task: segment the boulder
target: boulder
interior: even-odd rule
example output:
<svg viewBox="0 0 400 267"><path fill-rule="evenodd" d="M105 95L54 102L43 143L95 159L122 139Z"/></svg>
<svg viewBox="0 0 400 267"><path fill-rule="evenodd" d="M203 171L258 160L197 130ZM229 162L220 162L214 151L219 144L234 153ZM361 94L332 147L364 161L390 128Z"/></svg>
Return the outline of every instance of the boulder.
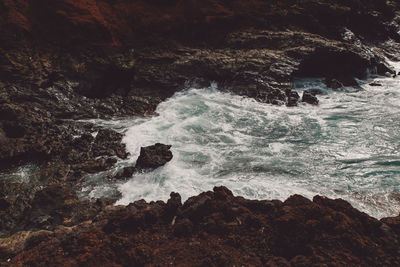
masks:
<svg viewBox="0 0 400 267"><path fill-rule="evenodd" d="M338 89L344 87L344 86L341 82L336 79L326 79L325 84L326 82L327 87L336 90L334 89Z"/></svg>
<svg viewBox="0 0 400 267"><path fill-rule="evenodd" d="M315 95L314 95L310 92L306 90L306 91L303 92L302 101L303 102L308 103L314 105L318 105L319 101Z"/></svg>
<svg viewBox="0 0 400 267"><path fill-rule="evenodd" d="M170 151L171 145L166 145L158 143L157 144L150 146L141 148L140 155L138 158L135 166L137 170L150 170L155 169L164 165L168 162L173 158L172 152Z"/></svg>
<svg viewBox="0 0 400 267"><path fill-rule="evenodd" d="M291 90L287 90L285 91L287 98L287 106L289 107L293 106L297 106L298 101L300 97L296 91Z"/></svg>

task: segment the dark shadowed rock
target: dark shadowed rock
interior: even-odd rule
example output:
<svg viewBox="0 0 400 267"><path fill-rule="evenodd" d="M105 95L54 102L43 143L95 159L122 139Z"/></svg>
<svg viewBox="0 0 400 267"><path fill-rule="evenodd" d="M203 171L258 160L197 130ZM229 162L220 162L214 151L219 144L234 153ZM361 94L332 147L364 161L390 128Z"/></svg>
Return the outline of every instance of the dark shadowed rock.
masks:
<svg viewBox="0 0 400 267"><path fill-rule="evenodd" d="M355 78L351 76L346 75L342 75L340 76L332 77L328 77L325 79L325 83L329 88L336 89L347 86L348 87L359 87L359 85Z"/></svg>
<svg viewBox="0 0 400 267"><path fill-rule="evenodd" d="M373 82L368 85L376 87L382 86L382 84L377 82Z"/></svg>
<svg viewBox="0 0 400 267"><path fill-rule="evenodd" d="M134 173L145 171L150 171L155 169L164 165L171 160L173 156L171 150L170 152L171 145L166 145L158 143L151 146L141 148L140 154L137 160L135 168L132 166L124 167L122 171L118 173L112 178L117 179L124 179L132 177Z"/></svg>
<svg viewBox="0 0 400 267"><path fill-rule="evenodd" d="M318 101L317 97L310 92L306 90L306 91L303 92L302 101L303 102L308 103L314 105L318 105L319 101Z"/></svg>
<svg viewBox="0 0 400 267"><path fill-rule="evenodd" d="M136 168L134 167L126 167L123 169L122 176L122 177L127 178L131 177L136 170Z"/></svg>
<svg viewBox="0 0 400 267"><path fill-rule="evenodd" d="M297 106L298 101L300 97L296 91L290 90L286 90L285 93L287 97L287 106L289 107L293 106Z"/></svg>
<svg viewBox="0 0 400 267"><path fill-rule="evenodd" d="M326 81L325 82L328 88L337 89L344 87L344 86L341 82L336 79L326 79Z"/></svg>
<svg viewBox="0 0 400 267"><path fill-rule="evenodd" d="M193 224L189 219L185 218L181 219L179 219L174 225L173 232L175 236L188 236L192 233L193 229Z"/></svg>
<svg viewBox="0 0 400 267"><path fill-rule="evenodd" d="M135 166L137 170L145 170L154 169L164 165L168 162L173 158L172 152L170 151L171 145L166 145L158 143L157 144L150 146L141 148L140 155L138 158Z"/></svg>
<svg viewBox="0 0 400 267"><path fill-rule="evenodd" d="M196 265L211 266L312 265L330 265L399 266L399 218L385 218L382 223L354 209L345 201L316 197L313 202L296 195L285 202L248 200L234 196L228 189L221 187L190 198L182 206L180 196L175 192L167 203L138 201L125 207L108 206L112 201L100 200L95 203L75 196L84 175L110 169L118 158L126 158L127 154L119 133L77 120L153 114L158 104L193 81L201 87L208 86L210 81L216 81L220 89L272 104L293 106L298 102L299 96L291 92L293 77L325 77L336 80L344 86L358 86L353 77L362 78L368 69L389 77L395 74L384 61L385 57L398 58L399 22L394 19L400 8L398 1L368 0L267 1L263 0L202 1L150 0L89 1L67 0L3 0L0 4L0 170L33 162L37 165L38 171L30 176L30 184L0 180L0 237L0 266L27 266L137 266ZM135 171L155 169L172 159L168 146L158 144L149 148L143 148L136 167L126 167L121 175L131 177ZM313 104L318 103L314 92L308 91L301 100ZM349 39L342 36L344 29L355 36ZM32 230L49 230L31 236ZM381 41L390 40L391 45L378 45Z"/></svg>
<svg viewBox="0 0 400 267"><path fill-rule="evenodd" d="M169 215L175 214L175 213L182 205L181 198L180 194L173 192L171 192L170 197L170 198L167 202L167 208L168 206L167 213Z"/></svg>
<svg viewBox="0 0 400 267"><path fill-rule="evenodd" d="M293 195L283 202L250 200L235 196L226 187L215 187L213 192L206 192L187 200L182 207L179 194L173 193L167 203L159 201L153 202L137 201L125 207L109 206L102 210L95 222L86 222L70 227L60 227L53 230L35 234L24 232L0 240L0 260L6 260L11 256L11 265L32 265L36 264L57 265L67 262L71 265L129 265L133 263L138 266L149 265L162 266L172 262L176 265L195 266L202 264L209 266L230 265L243 265L262 266L263 261L272 266L349 265L374 266L379 265L398 266L400 262L399 240L399 217L386 218L379 221L355 209L346 201L339 199L335 200L320 196L314 197L312 201L299 195ZM62 205L60 197L47 193L39 200L43 210L47 209L53 205L46 202L51 198L55 198L57 205ZM168 213L172 208L177 213Z"/></svg>
<svg viewBox="0 0 400 267"><path fill-rule="evenodd" d="M323 91L319 89L308 89L307 91L311 93L311 94L315 96L318 95L322 95L323 93Z"/></svg>

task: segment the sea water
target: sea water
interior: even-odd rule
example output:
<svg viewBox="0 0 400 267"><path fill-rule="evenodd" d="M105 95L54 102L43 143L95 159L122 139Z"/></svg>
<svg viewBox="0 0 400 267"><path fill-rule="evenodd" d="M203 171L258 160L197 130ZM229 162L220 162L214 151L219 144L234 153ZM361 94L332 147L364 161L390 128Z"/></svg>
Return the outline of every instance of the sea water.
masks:
<svg viewBox="0 0 400 267"><path fill-rule="evenodd" d="M136 174L126 181L101 183L98 178L87 183L83 190L92 197L102 197L117 191L122 195L116 204L127 204L138 199L153 200L167 200L172 191L179 192L184 200L203 191L212 190L213 186L225 185L237 195L252 199L285 199L293 194L300 194L311 199L315 195L323 195L333 198L342 198L348 201L355 207L375 217L396 216L400 211L400 78L378 77L361 82L361 88L328 89L321 79L296 79L293 88L301 94L305 89L320 89L324 94L318 96L320 102L318 106L301 103L296 107L277 106L258 102L252 99L219 91L216 83L208 88L192 88L179 92L158 106L157 111L159 116L95 122L124 133L123 141L131 155L128 160L119 162L115 172L128 165L134 165L141 147L161 143L172 145L173 160L152 172ZM372 81L383 86L370 86Z"/></svg>

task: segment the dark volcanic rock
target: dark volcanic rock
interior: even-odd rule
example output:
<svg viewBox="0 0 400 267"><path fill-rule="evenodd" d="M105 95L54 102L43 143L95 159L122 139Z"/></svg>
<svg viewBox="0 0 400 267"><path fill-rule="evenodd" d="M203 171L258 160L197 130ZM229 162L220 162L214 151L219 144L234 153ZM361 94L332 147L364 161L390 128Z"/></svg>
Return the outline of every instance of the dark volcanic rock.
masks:
<svg viewBox="0 0 400 267"><path fill-rule="evenodd" d="M337 89L344 87L344 86L341 82L336 79L326 79L325 82L328 88Z"/></svg>
<svg viewBox="0 0 400 267"><path fill-rule="evenodd" d="M171 145L166 145L158 143L157 144L150 146L141 148L140 154L136 162L136 164L135 168L138 170L145 170L154 169L164 165L168 162L173 158L172 152L170 151Z"/></svg>
<svg viewBox="0 0 400 267"><path fill-rule="evenodd" d="M287 91L285 92L287 97L287 106L291 107L292 106L297 106L298 101L300 97L296 91L289 90L285 90Z"/></svg>
<svg viewBox="0 0 400 267"><path fill-rule="evenodd" d="M376 87L382 86L382 84L377 82L373 82L368 85Z"/></svg>
<svg viewBox="0 0 400 267"><path fill-rule="evenodd" d="M137 171L135 167L124 167L122 173L119 175L117 175L117 178L129 178Z"/></svg>
<svg viewBox="0 0 400 267"><path fill-rule="evenodd" d="M323 91L319 89L308 89L307 91L313 95L314 96L318 95L322 95L323 93Z"/></svg>
<svg viewBox="0 0 400 267"><path fill-rule="evenodd" d="M298 196L285 201L252 201L233 196L225 187L190 198L182 206L179 194L172 194L168 203L139 201L126 207L105 206L113 201L103 199L95 203L76 197L84 175L110 169L119 158L127 158L120 133L75 120L153 115L158 104L178 91L189 86L207 87L211 81L217 81L219 89L250 97L265 103L294 106L300 97L291 90L294 77L325 77L329 80L334 79L345 86L357 86L353 77L363 78L368 70L383 75L395 73L384 62L384 58L399 59L399 20L395 19L400 9L398 1L370 0L266 1L262 0L152 1L5 0L0 3L0 171L6 176L16 168L28 163L36 166L26 182L0 180L0 236L7 237L0 239L0 265L137 265L201 265L205 266L281 264L304 265L320 264L335 265L399 265L398 244L398 218L387 219L384 224L357 211L343 201L315 198L313 202ZM157 145L144 150L135 168L127 167L122 176L131 177L134 171L157 168L172 159L168 146ZM301 101L317 104L314 92L306 92Z"/></svg>
<svg viewBox="0 0 400 267"><path fill-rule="evenodd" d="M297 195L288 198L285 202L249 200L235 196L225 187L216 187L213 192L206 192L191 198L181 207L178 194L172 194L168 203L137 201L126 207L107 207L97 216L95 222L69 227L62 227L46 232L22 232L5 239L0 239L0 257L6 261L12 254L11 265L33 265L37 264L54 265L62 264L75 265L132 265L167 265L198 266L205 263L209 266L228 265L250 265L259 266L265 263L285 266L321 264L334 265L361 265L365 266L384 265L398 266L400 263L398 218L387 218L379 221L355 209L346 201L339 199L334 200L319 196L314 197L313 201Z"/></svg>
<svg viewBox="0 0 400 267"><path fill-rule="evenodd" d="M123 168L122 172L117 173L113 178L116 179L123 179L132 177L133 174L138 172L149 171L153 170L164 165L168 162L173 158L172 152L170 151L171 145L166 145L158 143L151 146L141 148L140 154L136 162L136 166L134 167L131 166Z"/></svg>
<svg viewBox="0 0 400 267"><path fill-rule="evenodd" d="M302 98L302 102L308 103L314 105L318 105L319 101L315 95L311 92L310 92L307 90L303 92Z"/></svg>

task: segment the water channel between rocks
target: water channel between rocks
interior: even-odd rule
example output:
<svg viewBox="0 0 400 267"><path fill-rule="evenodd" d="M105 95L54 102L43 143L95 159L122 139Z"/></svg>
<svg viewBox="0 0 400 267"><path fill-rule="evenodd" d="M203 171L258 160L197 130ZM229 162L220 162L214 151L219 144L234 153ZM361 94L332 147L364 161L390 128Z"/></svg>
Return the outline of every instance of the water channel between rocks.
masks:
<svg viewBox="0 0 400 267"><path fill-rule="evenodd" d="M227 186L234 194L253 199L284 199L293 194L300 194L310 198L317 194L347 200L355 207L375 217L396 216L400 210L400 78L380 78L373 79L383 86L371 86L369 81L361 81L363 87L359 89L344 88L336 91L326 88L322 79L299 79L293 83L299 94L306 89L320 89L325 93L319 96L320 106L301 104L297 107L274 106L257 102L251 99L222 92L214 85L209 88L191 89L177 93L158 107L159 116L144 118L134 118L108 121L94 120L96 124L115 129L125 134L124 141L131 155L128 160L120 161L114 172L123 167L134 164L141 147L159 143L171 144L174 157L168 164L150 173L135 175L127 181L107 181L102 173L88 177L81 194L96 198L105 197L118 191L123 195L116 204L127 204L138 199L153 200L167 200L171 191L179 192L184 200L189 197L211 189L217 185ZM400 65L394 65L399 71Z"/></svg>

